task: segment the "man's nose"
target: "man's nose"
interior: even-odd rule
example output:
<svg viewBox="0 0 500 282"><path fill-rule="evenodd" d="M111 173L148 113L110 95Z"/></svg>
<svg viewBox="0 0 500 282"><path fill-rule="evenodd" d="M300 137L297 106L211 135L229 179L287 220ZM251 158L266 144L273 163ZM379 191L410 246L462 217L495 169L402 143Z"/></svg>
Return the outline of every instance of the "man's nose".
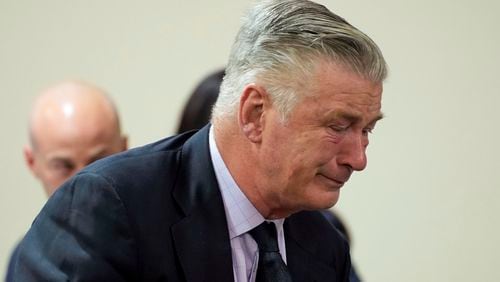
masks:
<svg viewBox="0 0 500 282"><path fill-rule="evenodd" d="M368 142L367 137L362 135L363 136L353 136L343 144L342 145L344 146L341 150L340 156L338 158L340 164L350 166L353 170L358 171L365 169L367 164L366 149Z"/></svg>

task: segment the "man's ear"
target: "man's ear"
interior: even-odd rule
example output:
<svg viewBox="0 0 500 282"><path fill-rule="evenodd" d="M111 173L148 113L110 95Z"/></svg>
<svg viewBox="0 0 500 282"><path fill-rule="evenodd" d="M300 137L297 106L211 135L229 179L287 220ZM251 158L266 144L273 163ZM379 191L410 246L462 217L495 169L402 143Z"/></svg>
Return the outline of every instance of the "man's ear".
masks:
<svg viewBox="0 0 500 282"><path fill-rule="evenodd" d="M120 135L120 141L121 143L120 146L121 144L120 148L121 146L121 151L124 151L128 149L128 136L126 135L122 135L121 137Z"/></svg>
<svg viewBox="0 0 500 282"><path fill-rule="evenodd" d="M33 150L30 145L25 145L23 148L23 153L25 161L26 164L32 173L37 177L38 177L35 163L35 158Z"/></svg>
<svg viewBox="0 0 500 282"><path fill-rule="evenodd" d="M264 125L265 106L268 101L268 96L265 89L255 84L249 84L244 89L240 99L239 110L238 114L240 128L244 134L251 142L258 143L262 140L262 133Z"/></svg>

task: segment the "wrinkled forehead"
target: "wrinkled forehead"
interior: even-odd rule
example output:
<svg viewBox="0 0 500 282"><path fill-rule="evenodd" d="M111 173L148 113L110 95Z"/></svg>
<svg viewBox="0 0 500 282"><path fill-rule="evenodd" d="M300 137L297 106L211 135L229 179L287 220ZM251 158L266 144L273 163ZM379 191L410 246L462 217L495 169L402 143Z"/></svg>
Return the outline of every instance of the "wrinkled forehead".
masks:
<svg viewBox="0 0 500 282"><path fill-rule="evenodd" d="M321 61L315 66L314 70L309 77L305 78L302 84L304 86L302 91L305 96L315 96L328 95L335 99L344 100L354 100L359 104L369 106L371 111L380 110L381 106L381 101L383 86L382 82L377 81L373 81L343 65L330 61Z"/></svg>
<svg viewBox="0 0 500 282"><path fill-rule="evenodd" d="M333 65L324 64L318 67L308 79L302 83L306 86L302 90L297 106L306 112L311 112L318 117L326 115L326 119L333 119L342 115L345 119L358 120L364 123L373 120L379 120L382 116L381 110L382 106L381 100L382 94L382 83L373 82L347 69Z"/></svg>

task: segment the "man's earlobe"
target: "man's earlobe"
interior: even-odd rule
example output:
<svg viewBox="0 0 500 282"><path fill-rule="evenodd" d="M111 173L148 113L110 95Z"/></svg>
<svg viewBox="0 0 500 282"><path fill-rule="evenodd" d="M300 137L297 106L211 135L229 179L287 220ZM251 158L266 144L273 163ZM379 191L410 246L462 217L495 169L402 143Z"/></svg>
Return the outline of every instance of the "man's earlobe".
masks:
<svg viewBox="0 0 500 282"><path fill-rule="evenodd" d="M267 98L267 94L263 88L251 83L245 87L240 99L239 116L238 115L240 128L244 134L251 142L258 143L262 140L262 132L264 125L264 105Z"/></svg>

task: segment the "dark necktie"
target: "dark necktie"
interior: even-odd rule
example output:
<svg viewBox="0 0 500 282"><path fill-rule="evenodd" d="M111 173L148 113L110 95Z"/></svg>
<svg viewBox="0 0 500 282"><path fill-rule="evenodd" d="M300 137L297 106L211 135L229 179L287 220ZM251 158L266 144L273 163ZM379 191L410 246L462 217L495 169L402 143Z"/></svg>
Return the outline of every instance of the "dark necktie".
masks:
<svg viewBox="0 0 500 282"><path fill-rule="evenodd" d="M263 223L248 232L258 244L259 254L259 258L257 272L256 282L291 282L292 280L289 271L280 254L278 245L276 228L274 223L263 222Z"/></svg>

